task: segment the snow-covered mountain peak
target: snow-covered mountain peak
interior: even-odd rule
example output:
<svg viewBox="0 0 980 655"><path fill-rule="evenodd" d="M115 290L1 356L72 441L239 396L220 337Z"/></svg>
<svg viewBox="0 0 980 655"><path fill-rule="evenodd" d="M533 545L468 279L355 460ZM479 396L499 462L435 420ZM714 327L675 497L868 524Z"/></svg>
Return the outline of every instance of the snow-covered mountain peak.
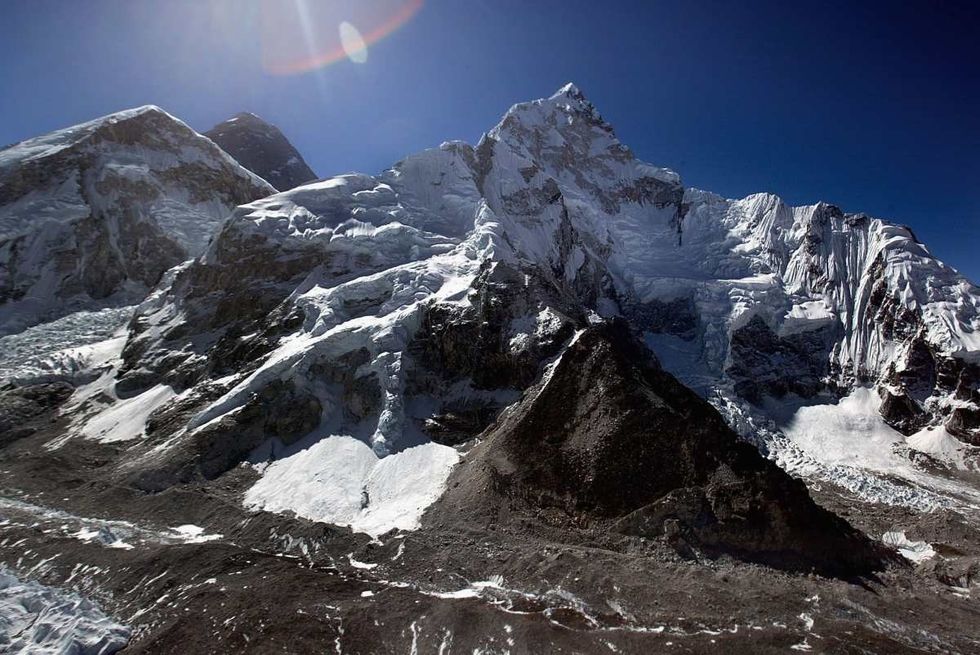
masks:
<svg viewBox="0 0 980 655"><path fill-rule="evenodd" d="M0 333L29 325L52 312L63 312L119 296L138 297L157 282L164 270L203 251L218 223L237 205L275 192L269 184L241 166L215 144L157 106L148 105L118 112L16 144L0 152Z"/></svg>
<svg viewBox="0 0 980 655"><path fill-rule="evenodd" d="M156 105L149 104L116 112L79 124L20 142L0 151L0 180L6 187L0 197L0 203L23 188L17 181L29 166L41 165L42 160L49 161L54 157L68 157L82 149L105 149L108 156L121 156L120 148L134 149L128 158L146 165L158 165L172 167L184 164L202 163L213 168L219 165L234 168L260 186L265 184L256 175L240 168L232 157L203 138L185 123ZM141 161L142 153L138 148L152 149L157 159ZM158 159L166 153L166 161ZM9 233L4 229L0 234Z"/></svg>
<svg viewBox="0 0 980 655"><path fill-rule="evenodd" d="M541 373L544 358L556 355L574 332L605 318L624 317L672 372L693 388L738 408L784 397L828 400L859 385L875 385L898 400L881 403L883 415L909 431L946 421L964 439L973 438L978 410L973 335L980 333L977 291L929 255L905 229L822 203L796 208L766 192L735 201L684 187L676 173L639 161L582 95L569 89L547 98L513 106L476 147L456 141L406 157L378 175L348 174L314 182L237 207L200 259L176 271L136 313L116 384L128 394L171 387L186 400L162 408L161 431L139 465L141 485L156 489L196 475L217 476L274 436L285 444L332 435L352 435L383 459L421 444L476 434ZM739 428L754 435L758 424L746 418ZM276 424L255 421L268 413Z"/></svg>
<svg viewBox="0 0 980 655"><path fill-rule="evenodd" d="M520 142L530 146L532 141L551 141L556 144L558 135L566 138L573 131L580 133L580 143L602 138L599 148L611 146L626 150L616 139L612 126L607 123L576 86L568 84L550 97L515 104L506 113L498 124L490 132L488 136L498 140ZM597 133L591 135L593 128Z"/></svg>

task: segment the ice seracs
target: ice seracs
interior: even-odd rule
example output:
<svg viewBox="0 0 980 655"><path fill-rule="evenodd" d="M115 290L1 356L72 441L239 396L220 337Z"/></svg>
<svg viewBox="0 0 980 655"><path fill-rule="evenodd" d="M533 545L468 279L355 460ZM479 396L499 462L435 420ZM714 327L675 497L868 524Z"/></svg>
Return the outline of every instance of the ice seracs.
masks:
<svg viewBox="0 0 980 655"><path fill-rule="evenodd" d="M97 605L75 593L45 586L33 581L22 581L4 567L0 567L0 648L11 655L79 653L95 653L109 655L123 649L129 641L131 630L105 614Z"/></svg>

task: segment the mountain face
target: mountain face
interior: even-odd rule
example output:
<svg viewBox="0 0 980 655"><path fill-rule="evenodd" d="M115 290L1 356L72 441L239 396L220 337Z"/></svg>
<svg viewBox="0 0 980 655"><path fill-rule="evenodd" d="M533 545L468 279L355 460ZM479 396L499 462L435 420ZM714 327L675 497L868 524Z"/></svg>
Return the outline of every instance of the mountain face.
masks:
<svg viewBox="0 0 980 655"><path fill-rule="evenodd" d="M533 380L541 359L590 318L626 317L673 373L706 395L719 394L764 416L765 399L831 400L869 383L881 397L885 419L907 434L934 424L968 442L976 439L980 291L974 285L930 255L908 229L822 205L792 209L768 194L733 202L682 186L676 173L639 162L578 90L569 86L547 100L517 105L475 147L453 142L408 158L376 177L352 174L311 184L238 208L201 258L180 272L136 313L118 381L132 391L163 383L179 390L219 379L228 387L217 402L201 403L189 426L194 429L240 411L272 381L284 379L294 392L317 402L335 429L362 431L379 457L423 440L446 441L454 431L473 435ZM317 387L320 375L341 366L344 391ZM366 394L351 414L349 395Z"/></svg>
<svg viewBox="0 0 980 655"><path fill-rule="evenodd" d="M620 318L579 333L536 385L489 430L454 472L434 513L457 526L463 517L482 516L484 523L500 525L514 522L514 516L537 516L554 525L606 524L612 532L656 538L666 534L681 552L697 546L702 552L726 552L742 558L802 571L817 569L833 575L859 575L881 567L885 552L842 520L812 502L802 482L791 478L738 437L710 405L665 373Z"/></svg>
<svg viewBox="0 0 980 655"><path fill-rule="evenodd" d="M131 302L142 298L171 266L201 253L218 224L235 206L275 192L267 183L247 172L212 143L157 107L147 106L111 115L20 143L0 151L0 334L15 332L46 318L125 297Z"/></svg>
<svg viewBox="0 0 980 655"><path fill-rule="evenodd" d="M247 169L267 181L280 191L285 191L316 179L316 175L309 167L298 152L286 138L279 129L251 113L243 112L215 126L204 134Z"/></svg>
<svg viewBox="0 0 980 655"><path fill-rule="evenodd" d="M256 195L240 201L195 259L170 267L136 309L123 334L57 352L48 362L20 366L0 392L0 461L13 498L0 497L0 563L48 584L99 594L137 652L336 649L340 652L657 652L679 642L692 651L761 652L814 647L894 653L930 648L967 652L975 645L976 612L967 596L980 578L980 493L974 471L980 411L980 289L931 255L908 229L824 204L792 208L768 193L733 201L684 186L675 172L639 161L576 86L568 85L549 98L516 105L475 146L455 141L409 156L377 175L349 174L274 193L196 134L173 166L200 165L209 151ZM64 318L5 339L5 351L29 351L38 340L80 329ZM144 140L175 120L152 110L153 128L133 129ZM24 153L7 174L28 179L32 165ZM165 180L169 166L139 169ZM158 151L142 144L140 155L156 163Z"/></svg>

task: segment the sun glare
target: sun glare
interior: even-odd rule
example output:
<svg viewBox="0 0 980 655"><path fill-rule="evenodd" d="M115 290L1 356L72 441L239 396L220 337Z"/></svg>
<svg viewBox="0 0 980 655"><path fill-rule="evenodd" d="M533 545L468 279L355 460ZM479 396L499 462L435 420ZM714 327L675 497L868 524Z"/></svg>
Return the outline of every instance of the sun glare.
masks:
<svg viewBox="0 0 980 655"><path fill-rule="evenodd" d="M280 75L301 74L345 60L360 64L367 63L369 48L395 31L409 21L422 8L423 0L380 0L375 2L295 0L285 3L278 0L262 0L262 59L264 69L271 74Z"/></svg>
<svg viewBox="0 0 980 655"><path fill-rule="evenodd" d="M348 58L355 63L366 63L368 56L367 45L358 29L351 24L345 21L340 24L339 31L342 46Z"/></svg>

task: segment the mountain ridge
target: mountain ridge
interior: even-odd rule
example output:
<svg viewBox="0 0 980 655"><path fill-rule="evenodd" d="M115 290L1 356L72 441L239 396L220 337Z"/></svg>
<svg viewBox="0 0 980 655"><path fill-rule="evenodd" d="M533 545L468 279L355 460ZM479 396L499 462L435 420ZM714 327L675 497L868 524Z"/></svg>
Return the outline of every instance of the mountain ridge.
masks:
<svg viewBox="0 0 980 655"><path fill-rule="evenodd" d="M129 648L149 652L335 645L337 650L506 649L649 652L677 643L694 650L772 651L823 645L886 652L932 648L969 651L976 622L968 591L977 584L980 493L976 464L978 290L931 255L908 229L822 203L794 208L768 193L735 200L684 187L676 172L639 161L577 87L569 84L548 98L516 104L474 145L455 141L405 157L377 175L343 174L249 201L230 210L200 254L169 269L117 332L101 311L4 338L3 354L29 351L36 342L99 325L99 339L17 368L0 391L0 460L15 498L0 497L0 557L25 577L42 570L45 584L69 586L84 569L85 587L134 630ZM328 619L310 610L329 596Z"/></svg>

